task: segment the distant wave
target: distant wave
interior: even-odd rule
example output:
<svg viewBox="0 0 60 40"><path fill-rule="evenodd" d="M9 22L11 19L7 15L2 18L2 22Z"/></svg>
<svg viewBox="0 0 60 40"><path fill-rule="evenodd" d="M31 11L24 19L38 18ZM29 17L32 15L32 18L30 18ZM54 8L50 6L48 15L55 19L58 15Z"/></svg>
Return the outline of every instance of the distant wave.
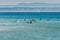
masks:
<svg viewBox="0 0 60 40"><path fill-rule="evenodd" d="M40 12L43 11L60 11L60 7L14 7L10 8L0 8L0 11L27 11L25 12L30 11Z"/></svg>

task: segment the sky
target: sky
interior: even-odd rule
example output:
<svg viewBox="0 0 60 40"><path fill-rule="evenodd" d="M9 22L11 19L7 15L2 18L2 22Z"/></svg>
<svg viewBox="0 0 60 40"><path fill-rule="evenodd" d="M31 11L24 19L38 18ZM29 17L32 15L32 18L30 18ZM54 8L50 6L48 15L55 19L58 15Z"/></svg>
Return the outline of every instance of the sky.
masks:
<svg viewBox="0 0 60 40"><path fill-rule="evenodd" d="M60 3L60 0L0 0L0 5L15 5L19 3L37 3L35 2L40 3Z"/></svg>

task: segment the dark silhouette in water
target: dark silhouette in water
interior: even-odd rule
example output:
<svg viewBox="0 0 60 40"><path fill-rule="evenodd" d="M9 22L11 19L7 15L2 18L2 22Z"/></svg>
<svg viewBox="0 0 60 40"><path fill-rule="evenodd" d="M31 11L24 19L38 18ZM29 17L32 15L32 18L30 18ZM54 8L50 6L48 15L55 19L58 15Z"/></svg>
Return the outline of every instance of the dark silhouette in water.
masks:
<svg viewBox="0 0 60 40"><path fill-rule="evenodd" d="M26 23L31 24L32 24L32 21Z"/></svg>
<svg viewBox="0 0 60 40"><path fill-rule="evenodd" d="M30 20L26 22L29 24L32 24L32 20Z"/></svg>
<svg viewBox="0 0 60 40"><path fill-rule="evenodd" d="M30 21L30 25L32 23L31 19Z"/></svg>
<svg viewBox="0 0 60 40"><path fill-rule="evenodd" d="M41 21L41 18L40 19Z"/></svg>
<svg viewBox="0 0 60 40"><path fill-rule="evenodd" d="M25 22L29 24L32 24L34 22L38 22L34 19L29 19L31 20L23 19L23 21L18 19L16 20L15 21L15 22L20 23L21 22L25 23Z"/></svg>
<svg viewBox="0 0 60 40"><path fill-rule="evenodd" d="M49 19L46 20L49 21Z"/></svg>
<svg viewBox="0 0 60 40"><path fill-rule="evenodd" d="M18 23L22 21L18 19L19 20L16 20L14 21Z"/></svg>

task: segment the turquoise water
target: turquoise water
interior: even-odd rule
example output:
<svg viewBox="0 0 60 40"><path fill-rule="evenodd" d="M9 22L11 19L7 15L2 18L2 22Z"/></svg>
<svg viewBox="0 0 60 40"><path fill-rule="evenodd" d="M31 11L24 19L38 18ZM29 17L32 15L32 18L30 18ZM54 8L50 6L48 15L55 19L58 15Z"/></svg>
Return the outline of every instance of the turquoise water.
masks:
<svg viewBox="0 0 60 40"><path fill-rule="evenodd" d="M60 12L0 12L0 40L60 40Z"/></svg>
<svg viewBox="0 0 60 40"><path fill-rule="evenodd" d="M37 18L47 19L45 18L54 19L52 18L56 19L60 19L60 12L0 12L0 18L7 18L11 19L9 18L15 19L13 18L18 19L23 18L21 19L28 18L29 19L30 18L34 18L39 19Z"/></svg>

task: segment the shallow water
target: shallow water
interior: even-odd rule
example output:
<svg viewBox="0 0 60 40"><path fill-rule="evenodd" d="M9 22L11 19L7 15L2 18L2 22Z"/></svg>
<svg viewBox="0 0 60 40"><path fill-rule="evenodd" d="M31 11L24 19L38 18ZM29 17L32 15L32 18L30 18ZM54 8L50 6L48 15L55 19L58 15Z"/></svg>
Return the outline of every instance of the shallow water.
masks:
<svg viewBox="0 0 60 40"><path fill-rule="evenodd" d="M37 13L33 14L35 13L20 13L20 15L18 11L18 13L12 12L4 12L6 13L2 12L0 14L0 40L60 40L60 12L54 14L53 12L48 14L49 13L43 13L43 11L40 15L40 13L35 14ZM31 24L30 21L33 19L34 19L34 22L33 20ZM9 14L8 15L8 13L9 13ZM14 15L14 13L15 13L15 14ZM51 17L51 15L52 15L52 16Z"/></svg>

